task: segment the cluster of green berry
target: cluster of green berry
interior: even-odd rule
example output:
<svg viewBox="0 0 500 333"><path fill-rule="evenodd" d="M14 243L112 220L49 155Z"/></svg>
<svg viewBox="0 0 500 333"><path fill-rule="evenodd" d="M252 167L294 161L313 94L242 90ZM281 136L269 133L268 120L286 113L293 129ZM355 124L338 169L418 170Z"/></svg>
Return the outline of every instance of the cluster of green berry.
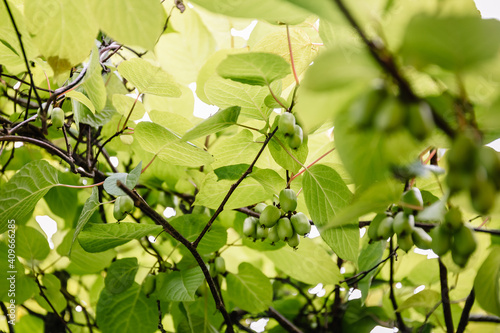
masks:
<svg viewBox="0 0 500 333"><path fill-rule="evenodd" d="M464 267L467 263L470 257L477 247L477 243L473 229L465 225L460 210L455 207L451 207L445 215L444 222L436 227L431 231L432 239L432 247L433 252L440 256L445 255L450 249L451 251L453 261L460 267Z"/></svg>
<svg viewBox="0 0 500 333"><path fill-rule="evenodd" d="M217 275L226 273L226 268L225 261L223 257L218 256L209 262L208 267L209 272L213 279L217 276Z"/></svg>
<svg viewBox="0 0 500 333"><path fill-rule="evenodd" d="M462 134L455 139L453 144L447 155L447 160L449 167L449 171L446 180L448 186L452 194L456 193L462 190L468 190L473 208L477 211L482 214L489 212L494 205L496 194L500 189L500 154L492 148L478 145L468 134Z"/></svg>
<svg viewBox="0 0 500 333"><path fill-rule="evenodd" d="M116 198L114 205L113 216L114 216L116 220L120 221L124 219L128 213L132 211L134 207L134 203L133 199L126 195L124 195Z"/></svg>
<svg viewBox="0 0 500 333"><path fill-rule="evenodd" d="M415 210L423 208L423 199L420 190L414 187L404 193L401 199L403 203L403 210L396 212L394 216L388 216L385 214L379 214L374 218L368 230L368 236L373 240L386 239L397 233L398 246L403 250L407 252L415 245L422 249L431 249L432 239L424 229L415 226L415 218L414 214Z"/></svg>
<svg viewBox="0 0 500 333"><path fill-rule="evenodd" d="M286 112L279 116L278 124L278 128L281 133L286 137L288 137L288 141L289 145L292 149L298 149L303 142L303 130L300 125L296 124L296 120L294 115L290 112Z"/></svg>
<svg viewBox="0 0 500 333"><path fill-rule="evenodd" d="M426 102L410 103L405 103L395 96L390 94L384 89L371 89L361 96L357 101L353 103L349 111L352 122L360 129L374 128L380 131L388 133L398 130L405 126L413 136L419 140L423 140L429 136L435 127L432 111Z"/></svg>
<svg viewBox="0 0 500 333"><path fill-rule="evenodd" d="M260 213L260 218L250 216L245 219L243 226L243 234L255 240L260 239L262 240L269 239L273 244L281 240L287 242L289 246L296 248L299 244L300 240L299 236L303 236L309 233L311 229L310 223L306 215L300 212L295 212L297 205L297 197L294 191L290 189L283 189L279 195L279 206L260 204L256 207L256 211Z"/></svg>

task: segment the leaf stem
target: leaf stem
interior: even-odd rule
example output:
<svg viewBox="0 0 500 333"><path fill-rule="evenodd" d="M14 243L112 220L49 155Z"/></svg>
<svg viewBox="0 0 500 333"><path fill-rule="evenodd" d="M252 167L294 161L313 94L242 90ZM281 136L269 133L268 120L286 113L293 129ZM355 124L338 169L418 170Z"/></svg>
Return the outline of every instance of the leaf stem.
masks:
<svg viewBox="0 0 500 333"><path fill-rule="evenodd" d="M305 169L308 169L325 157L329 154L335 150L335 148L332 148L310 164L298 173L291 177L287 185L288 186L295 178L299 176L307 170Z"/></svg>
<svg viewBox="0 0 500 333"><path fill-rule="evenodd" d="M287 37L289 52L290 56L290 60L293 73L297 87L299 84L299 80L297 75L293 56L291 39L289 30L289 26L287 23L286 27Z"/></svg>
<svg viewBox="0 0 500 333"><path fill-rule="evenodd" d="M269 84L268 86L268 90L269 88L270 93L277 103L284 109L288 111L290 110L279 100L279 99L274 93L271 88Z"/></svg>

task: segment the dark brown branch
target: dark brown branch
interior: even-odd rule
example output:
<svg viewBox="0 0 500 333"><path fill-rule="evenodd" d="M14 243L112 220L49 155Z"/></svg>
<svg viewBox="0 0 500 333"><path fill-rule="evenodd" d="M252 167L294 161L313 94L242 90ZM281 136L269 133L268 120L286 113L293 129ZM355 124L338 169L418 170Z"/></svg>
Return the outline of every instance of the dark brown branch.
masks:
<svg viewBox="0 0 500 333"><path fill-rule="evenodd" d="M6 74L4 73L0 73L0 76L2 76L10 78L21 82L27 85L31 85L30 83L13 75ZM51 92L55 92L54 91L49 89L38 87L35 88L42 91L53 93Z"/></svg>
<svg viewBox="0 0 500 333"><path fill-rule="evenodd" d="M438 257L440 277L441 287L441 294L442 300L443 310L447 333L454 333L454 328L451 310L449 295L449 290L447 276L447 268Z"/></svg>
<svg viewBox="0 0 500 333"><path fill-rule="evenodd" d="M457 329L456 333L461 333L465 332L465 330L469 321L469 318L470 312L475 300L475 295L474 288L472 288L472 289L466 300Z"/></svg>
<svg viewBox="0 0 500 333"><path fill-rule="evenodd" d="M289 332L294 333L302 333L302 331L286 318L272 307L269 307L268 311L267 311L270 317L274 318L281 326L283 328Z"/></svg>
<svg viewBox="0 0 500 333"><path fill-rule="evenodd" d="M224 318L227 328L226 332L230 333L234 332L231 319L225 307L222 299L218 291L215 283L209 272L205 263L193 244L182 235L166 220L146 203L144 199L136 192L129 189L121 182L117 180L117 186L125 192L130 197L134 200L134 205L139 208L142 212L153 220L157 224L162 226L164 230L188 249L196 260L204 275L209 286L217 308L221 313Z"/></svg>
<svg viewBox="0 0 500 333"><path fill-rule="evenodd" d="M240 184L252 171L255 164L266 147L269 142L277 131L279 127L276 127L267 137L259 151L253 161L248 168L240 177L234 184L232 184L228 192L216 211L211 218L207 224L197 238L193 243L194 248L196 248L217 217L223 210L225 205L233 193Z"/></svg>
<svg viewBox="0 0 500 333"><path fill-rule="evenodd" d="M68 326L67 325L67 324L57 311L48 298L45 294L43 290L43 288L39 281L37 277L35 277L35 281L37 284L40 292L40 296L44 298L52 310L55 315L56 315L67 330L71 333L73 333L72 332Z"/></svg>
<svg viewBox="0 0 500 333"><path fill-rule="evenodd" d="M472 322L483 322L496 323L500 323L500 317L493 316L489 315L470 315L469 317L469 321Z"/></svg>

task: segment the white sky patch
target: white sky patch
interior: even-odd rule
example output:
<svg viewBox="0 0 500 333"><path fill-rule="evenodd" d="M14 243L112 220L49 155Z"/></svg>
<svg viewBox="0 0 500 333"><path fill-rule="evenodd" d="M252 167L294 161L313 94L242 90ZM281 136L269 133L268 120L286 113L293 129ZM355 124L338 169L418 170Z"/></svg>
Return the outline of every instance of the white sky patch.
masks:
<svg viewBox="0 0 500 333"><path fill-rule="evenodd" d="M18 90L20 88L21 84L21 83L19 80L13 87L14 90Z"/></svg>
<svg viewBox="0 0 500 333"><path fill-rule="evenodd" d="M110 159L111 164L115 167L117 167L119 164L119 159L115 156L111 156Z"/></svg>
<svg viewBox="0 0 500 333"><path fill-rule="evenodd" d="M312 239L313 238L319 237L320 235L318 230L316 226L315 225L311 225L311 230L309 234L308 233L307 237Z"/></svg>
<svg viewBox="0 0 500 333"><path fill-rule="evenodd" d="M15 148L19 148L23 146L23 143L21 142L15 142L14 145Z"/></svg>
<svg viewBox="0 0 500 333"><path fill-rule="evenodd" d="M496 139L498 140L495 140L488 144L486 145L488 146L496 150L496 151L500 151L500 139Z"/></svg>
<svg viewBox="0 0 500 333"><path fill-rule="evenodd" d="M309 288L308 291L311 294L316 294L323 288L323 284L321 283L318 284L314 287L313 288Z"/></svg>
<svg viewBox="0 0 500 333"><path fill-rule="evenodd" d="M343 274L345 274L346 270L345 267L341 267L340 269L340 273Z"/></svg>
<svg viewBox="0 0 500 333"><path fill-rule="evenodd" d="M348 300L351 300L360 299L362 296L361 290L357 289L353 289L351 288L349 292L349 295Z"/></svg>
<svg viewBox="0 0 500 333"><path fill-rule="evenodd" d="M426 255L427 257L427 259L434 259L439 257L433 251L429 249L430 250L425 250L417 248L416 249L415 247L414 252L421 255Z"/></svg>
<svg viewBox="0 0 500 333"><path fill-rule="evenodd" d="M46 234L49 245L49 246L52 250L54 248L54 244L52 241L52 237L57 231L57 224L53 219L46 215L42 216L36 216L35 219L45 233Z"/></svg>
<svg viewBox="0 0 500 333"><path fill-rule="evenodd" d="M170 207L166 207L163 213L163 215L167 218L168 218L172 217L176 215L176 212L174 208Z"/></svg>
<svg viewBox="0 0 500 333"><path fill-rule="evenodd" d="M401 289L402 287L402 283L398 282L397 284L396 282L396 287L397 289Z"/></svg>
<svg viewBox="0 0 500 333"><path fill-rule="evenodd" d="M256 332L264 332L266 326L269 321L270 320L266 318L262 318L250 324L250 328Z"/></svg>
<svg viewBox="0 0 500 333"><path fill-rule="evenodd" d="M369 332L372 333L390 333L394 332L393 328L389 328L380 326L376 326Z"/></svg>
<svg viewBox="0 0 500 333"><path fill-rule="evenodd" d="M196 82L192 82L187 86L192 90L194 97L195 101L194 102L194 110L193 115L200 118L205 119L212 115L216 113L219 109L217 106L207 104L201 100L200 100L196 94Z"/></svg>
<svg viewBox="0 0 500 333"><path fill-rule="evenodd" d="M140 119L133 122L137 124L141 122L152 122L150 118L148 113L146 112L145 112L144 116Z"/></svg>
<svg viewBox="0 0 500 333"><path fill-rule="evenodd" d="M80 312L84 309L79 305L78 304L75 308L75 309L76 312Z"/></svg>
<svg viewBox="0 0 500 333"><path fill-rule="evenodd" d="M231 30L231 35L233 36L240 37L246 40L248 40L251 33L255 27L258 22L257 20L253 20L250 25L249 25L245 28L242 30L237 30L233 28Z"/></svg>
<svg viewBox="0 0 500 333"><path fill-rule="evenodd" d="M155 243L156 242L156 238L153 236L148 236L148 240L152 243Z"/></svg>
<svg viewBox="0 0 500 333"><path fill-rule="evenodd" d="M486 19L493 18L500 20L500 2L497 0L475 0L476 6L481 13L482 18Z"/></svg>
<svg viewBox="0 0 500 333"><path fill-rule="evenodd" d="M365 234L367 231L367 229L365 228L360 228L359 230L360 234L360 238L362 238Z"/></svg>
<svg viewBox="0 0 500 333"><path fill-rule="evenodd" d="M416 294L424 290L425 289L425 285L421 285L416 288L415 289L413 292L415 294Z"/></svg>

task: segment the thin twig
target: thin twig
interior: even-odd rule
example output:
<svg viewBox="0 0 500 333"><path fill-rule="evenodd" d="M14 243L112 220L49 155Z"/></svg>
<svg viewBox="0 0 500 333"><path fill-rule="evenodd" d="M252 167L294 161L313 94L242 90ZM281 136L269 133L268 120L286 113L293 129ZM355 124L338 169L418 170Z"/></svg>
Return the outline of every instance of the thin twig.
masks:
<svg viewBox="0 0 500 333"><path fill-rule="evenodd" d="M277 131L277 126L267 137L261 148L257 154L253 161L248 168L240 177L234 184L232 184L228 192L223 200L207 224L197 238L193 243L194 248L196 248L217 217L223 210L225 205L233 193L240 184L246 177L248 175L252 172L254 166L264 150L269 142Z"/></svg>
<svg viewBox="0 0 500 333"><path fill-rule="evenodd" d="M35 281L37 284L39 288L40 294L46 301L52 310L53 312L59 319L67 330L71 333L73 333L72 332L65 321L64 320L59 314L48 298L45 294L43 290L43 288L38 279L38 277L35 277Z"/></svg>
<svg viewBox="0 0 500 333"><path fill-rule="evenodd" d="M454 331L452 315L449 296L449 291L447 275L447 268L442 262L440 258L438 258L439 266L440 277L441 287L441 293L443 308L444 317L447 331L447 333L453 333Z"/></svg>
<svg viewBox="0 0 500 333"><path fill-rule="evenodd" d="M394 290L394 256L390 256L390 278L389 282L390 290L390 294L389 296L396 316L397 324L398 327L401 332L407 332L408 330L402 318L401 314L398 310L398 306L396 300ZM393 249L393 237L391 237L390 242L390 248L391 254L394 250Z"/></svg>
<svg viewBox="0 0 500 333"><path fill-rule="evenodd" d="M275 319L281 326L283 328L289 332L294 333L302 333L302 331L285 317L275 309L273 307L269 307L268 311L267 311L271 317Z"/></svg>
<svg viewBox="0 0 500 333"><path fill-rule="evenodd" d="M466 300L457 329L456 333L461 333L465 332L465 330L469 321L470 312L475 300L475 295L474 288L472 288L472 289Z"/></svg>

